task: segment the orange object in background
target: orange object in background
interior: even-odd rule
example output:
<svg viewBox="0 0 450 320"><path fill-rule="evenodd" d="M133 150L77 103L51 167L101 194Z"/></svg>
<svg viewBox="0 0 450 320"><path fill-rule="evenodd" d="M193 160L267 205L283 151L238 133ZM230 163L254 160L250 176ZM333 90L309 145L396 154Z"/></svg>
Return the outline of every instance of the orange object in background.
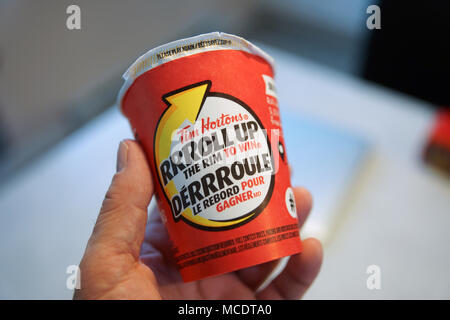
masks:
<svg viewBox="0 0 450 320"><path fill-rule="evenodd" d="M155 185L157 204L173 245L174 258L184 281L191 281L240 269L301 252L297 215L282 134L271 58L257 47L239 37L216 32L174 42L151 50L136 61L124 75L126 81L119 95L119 101L123 112L129 120L137 138L146 152Z"/></svg>
<svg viewBox="0 0 450 320"><path fill-rule="evenodd" d="M450 112L447 108L447 110L441 110L437 113L433 128L424 151L424 158L426 162L450 175Z"/></svg>

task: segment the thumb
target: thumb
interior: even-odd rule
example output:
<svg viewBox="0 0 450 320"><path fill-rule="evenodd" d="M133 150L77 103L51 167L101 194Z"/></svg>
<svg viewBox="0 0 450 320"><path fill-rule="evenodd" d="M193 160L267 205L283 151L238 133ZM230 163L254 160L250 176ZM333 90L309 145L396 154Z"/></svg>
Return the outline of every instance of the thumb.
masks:
<svg viewBox="0 0 450 320"><path fill-rule="evenodd" d="M144 237L147 218L147 208L153 193L153 185L151 176L144 152L140 146L136 141L129 140L125 140L120 143L117 158L117 171L113 178L102 205L93 233L89 242L89 246L98 245L114 250L116 254L130 253L137 260Z"/></svg>

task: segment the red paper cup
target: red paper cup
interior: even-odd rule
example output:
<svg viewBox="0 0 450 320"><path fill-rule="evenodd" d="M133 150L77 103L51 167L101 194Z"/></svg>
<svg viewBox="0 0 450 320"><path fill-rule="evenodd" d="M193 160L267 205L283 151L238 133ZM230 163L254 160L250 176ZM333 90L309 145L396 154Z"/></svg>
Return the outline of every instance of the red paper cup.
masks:
<svg viewBox="0 0 450 320"><path fill-rule="evenodd" d="M152 173L156 197L162 220L168 231L175 261L184 281L191 281L248 267L301 252L301 244L295 203L281 128L277 98L273 77L273 61L267 54L242 38L224 33L215 32L173 42L151 50L137 60L124 75L126 81L119 95L119 101L122 111L129 120L133 131L145 150Z"/></svg>

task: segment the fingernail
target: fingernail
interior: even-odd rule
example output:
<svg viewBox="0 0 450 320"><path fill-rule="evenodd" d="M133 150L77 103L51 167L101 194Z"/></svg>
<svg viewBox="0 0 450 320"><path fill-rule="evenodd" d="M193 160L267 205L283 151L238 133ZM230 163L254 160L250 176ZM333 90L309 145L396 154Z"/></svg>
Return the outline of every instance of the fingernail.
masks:
<svg viewBox="0 0 450 320"><path fill-rule="evenodd" d="M127 164L128 152L128 146L125 140L124 140L120 142L118 151L117 156L117 160L116 171L118 172L122 170L126 165Z"/></svg>

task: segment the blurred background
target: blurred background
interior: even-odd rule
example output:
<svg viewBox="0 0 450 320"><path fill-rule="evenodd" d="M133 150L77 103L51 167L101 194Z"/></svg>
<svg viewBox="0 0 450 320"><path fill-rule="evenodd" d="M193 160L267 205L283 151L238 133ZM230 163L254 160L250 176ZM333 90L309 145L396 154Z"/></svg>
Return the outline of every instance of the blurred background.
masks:
<svg viewBox="0 0 450 320"><path fill-rule="evenodd" d="M1 235L0 298L70 298L72 292L66 288L66 266L78 263L114 168L116 147L125 133L131 136L125 119L118 114L115 100L122 83L121 75L135 59L153 47L188 36L214 31L237 34L257 44L274 56L278 68L276 74L290 157L299 158L294 167L294 183L309 186L315 197L315 210L304 234L320 237L326 244L325 262L321 275L306 297L315 298L450 298L450 252L448 230L450 222L449 141L448 122L450 61L449 56L450 7L446 1L412 2L364 0L235 0L149 1L139 0L49 1L2 0L0 4L0 231ZM366 286L367 266L379 264L383 278L383 288L372 290ZM66 9L73 3L81 8L81 30L68 30ZM372 13L366 11L371 4L381 8L381 29L370 30L365 23ZM439 138L439 149L430 148L436 134ZM437 164L440 170L430 169Z"/></svg>

